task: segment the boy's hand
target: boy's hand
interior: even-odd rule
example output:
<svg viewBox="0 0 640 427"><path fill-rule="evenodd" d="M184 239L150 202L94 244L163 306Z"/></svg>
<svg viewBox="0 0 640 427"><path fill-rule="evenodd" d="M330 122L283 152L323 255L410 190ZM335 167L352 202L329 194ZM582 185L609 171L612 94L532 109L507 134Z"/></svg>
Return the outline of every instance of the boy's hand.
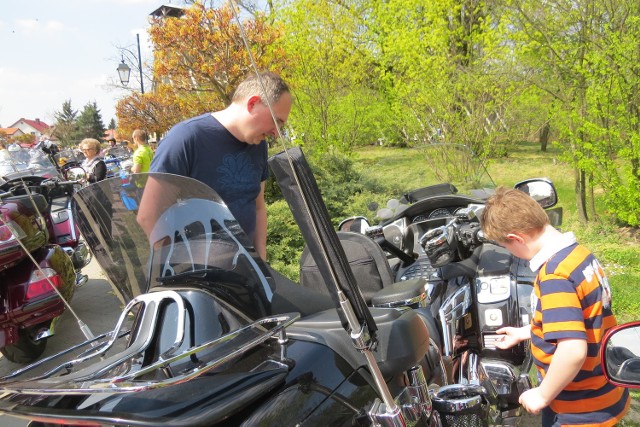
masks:
<svg viewBox="0 0 640 427"><path fill-rule="evenodd" d="M495 346L500 349L507 349L512 347L516 345L525 340L530 339L530 326L529 325L519 328L509 327L505 327L497 330L496 333L504 335L505 336L495 342Z"/></svg>
<svg viewBox="0 0 640 427"><path fill-rule="evenodd" d="M550 402L545 399L540 392L539 387L537 387L526 391L519 397L519 402L529 413L534 414L539 414L541 410L548 406Z"/></svg>

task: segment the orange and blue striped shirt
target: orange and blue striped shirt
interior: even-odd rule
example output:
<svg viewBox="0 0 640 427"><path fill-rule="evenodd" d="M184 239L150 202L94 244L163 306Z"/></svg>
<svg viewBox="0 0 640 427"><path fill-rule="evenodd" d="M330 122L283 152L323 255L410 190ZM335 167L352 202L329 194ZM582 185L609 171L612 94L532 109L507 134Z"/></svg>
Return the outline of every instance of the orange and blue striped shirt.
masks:
<svg viewBox="0 0 640 427"><path fill-rule="evenodd" d="M537 254L531 261L532 268L542 261L534 286L532 297L531 348L537 368L544 378L555 352L558 339L583 339L587 341L587 357L578 374L552 402L550 408L558 414L558 420L562 425L581 426L612 426L622 418L628 410L630 402L627 390L611 385L603 375L599 356L601 341L607 330L617 324L611 310L611 293L604 271L595 256L586 248L577 244L571 233L566 233L553 245L547 244L541 251L547 259L543 262Z"/></svg>

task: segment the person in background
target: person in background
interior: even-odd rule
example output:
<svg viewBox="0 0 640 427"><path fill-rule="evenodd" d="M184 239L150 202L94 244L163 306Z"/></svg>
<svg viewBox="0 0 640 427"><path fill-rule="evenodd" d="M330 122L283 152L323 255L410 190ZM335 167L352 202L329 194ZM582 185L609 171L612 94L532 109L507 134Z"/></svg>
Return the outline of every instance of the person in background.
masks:
<svg viewBox="0 0 640 427"><path fill-rule="evenodd" d="M148 145L148 137L147 132L141 129L135 129L132 135L133 142L136 148L133 154L132 159L133 164L131 169L131 173L145 173L149 171L152 160L154 156L154 153Z"/></svg>
<svg viewBox="0 0 640 427"><path fill-rule="evenodd" d="M106 158L110 155L110 151L116 148L117 148L117 143L115 138L111 137L107 140L107 141L109 145L105 148L104 148L100 154L102 157Z"/></svg>
<svg viewBox="0 0 640 427"><path fill-rule="evenodd" d="M8 162L12 160L11 155L5 143L6 142L0 141L0 162Z"/></svg>
<svg viewBox="0 0 640 427"><path fill-rule="evenodd" d="M132 153L132 149L129 146L129 142L126 140L124 140L120 142L120 146L126 153L130 154Z"/></svg>
<svg viewBox="0 0 640 427"><path fill-rule="evenodd" d="M214 189L222 198L254 246L259 256L266 261L267 216L264 195L265 181L268 177L268 150L266 138L277 136L279 128L287 121L292 105L292 97L286 83L277 74L266 72L258 75L250 75L238 85L232 98L231 104L223 110L194 117L175 125L160 143L151 165L150 171L176 174L197 179ZM163 188L150 178L143 194L146 200L155 200L161 197ZM142 202L137 220L144 229L152 227L154 222L152 209L143 209ZM268 104L272 107L275 120L269 109Z"/></svg>
<svg viewBox="0 0 640 427"><path fill-rule="evenodd" d="M532 317L531 324L520 328L508 327L495 331L504 338L495 345L502 350L531 339L531 352L542 380L539 386L524 392L520 397L520 402L527 411L534 414L542 413L542 426L612 426L622 419L630 405L628 391L608 383L602 372L599 355L602 339L607 331L617 324L611 309L611 291L601 264L587 248L578 244L572 232L562 233L550 225L548 215L533 198L519 190L500 187L487 201L481 220L482 228L486 237L495 241L517 257L530 261L530 268L537 273L532 294Z"/></svg>
<svg viewBox="0 0 640 427"><path fill-rule="evenodd" d="M101 147L100 143L98 140L91 138L86 138L81 141L80 146L81 151L85 155L85 159L81 165L85 170L87 174L87 182L94 183L106 179L107 170L106 165L99 155Z"/></svg>

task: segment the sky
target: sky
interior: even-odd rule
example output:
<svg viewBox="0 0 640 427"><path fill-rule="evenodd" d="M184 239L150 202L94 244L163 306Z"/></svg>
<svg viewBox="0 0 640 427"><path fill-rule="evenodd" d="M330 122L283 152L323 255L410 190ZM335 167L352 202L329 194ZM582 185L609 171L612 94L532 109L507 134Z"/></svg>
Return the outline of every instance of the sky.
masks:
<svg viewBox="0 0 640 427"><path fill-rule="evenodd" d="M80 112L86 104L96 102L106 128L115 116L115 103L132 90L140 90L139 82L132 73L128 88L124 89L120 83L116 69L121 59L120 48L128 48L137 54L136 33L140 33L140 42L142 62L151 62L152 58L147 36L148 14L164 4L182 5L182 1L134 0L33 0L11 1L3 0L0 5L0 127L7 127L22 118L39 119L50 125L54 123L54 113L60 111L64 102L70 99L72 108ZM145 80L145 90L149 86Z"/></svg>

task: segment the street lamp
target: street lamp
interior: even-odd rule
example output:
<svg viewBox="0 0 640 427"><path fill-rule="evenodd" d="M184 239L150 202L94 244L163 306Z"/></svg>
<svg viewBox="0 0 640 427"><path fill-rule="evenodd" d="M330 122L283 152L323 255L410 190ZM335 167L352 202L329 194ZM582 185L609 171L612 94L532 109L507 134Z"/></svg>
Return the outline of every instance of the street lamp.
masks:
<svg viewBox="0 0 640 427"><path fill-rule="evenodd" d="M124 57L117 68L117 69L121 83L126 86L129 82L131 69L124 61ZM140 45L139 38L139 34L136 34L137 44L137 50L138 54L137 57L140 76L140 81L141 93L144 94L144 88L142 68L141 57Z"/></svg>
<svg viewBox="0 0 640 427"><path fill-rule="evenodd" d="M122 61L117 68L117 69L121 83L126 86L129 82L131 68L124 62L124 58L122 58Z"/></svg>

